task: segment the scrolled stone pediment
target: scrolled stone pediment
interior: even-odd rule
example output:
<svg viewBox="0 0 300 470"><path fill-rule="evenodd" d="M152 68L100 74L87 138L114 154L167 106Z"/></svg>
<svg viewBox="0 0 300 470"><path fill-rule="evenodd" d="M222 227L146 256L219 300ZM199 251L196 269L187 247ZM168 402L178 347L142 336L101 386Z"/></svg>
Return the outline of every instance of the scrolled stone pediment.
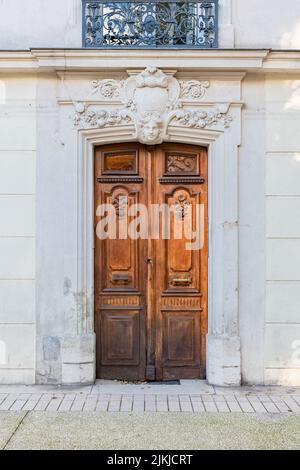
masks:
<svg viewBox="0 0 300 470"><path fill-rule="evenodd" d="M114 79L96 80L92 82L93 93L98 94L102 102L99 106L95 104L91 106L81 102L75 104L74 125L79 128L95 128L131 124L135 129L134 139L146 144L158 144L168 140L168 128L170 124L178 126L194 128L216 127L224 130L230 126L232 119L229 113L230 103L213 104L202 101L210 85L209 81L187 80L177 80L172 73L167 73L155 67L148 67L140 73L131 75L128 79L119 81ZM186 102L192 102L192 109L187 109ZM120 104L120 108L115 108L116 101ZM103 103L103 98L105 102L105 108L100 108Z"/></svg>

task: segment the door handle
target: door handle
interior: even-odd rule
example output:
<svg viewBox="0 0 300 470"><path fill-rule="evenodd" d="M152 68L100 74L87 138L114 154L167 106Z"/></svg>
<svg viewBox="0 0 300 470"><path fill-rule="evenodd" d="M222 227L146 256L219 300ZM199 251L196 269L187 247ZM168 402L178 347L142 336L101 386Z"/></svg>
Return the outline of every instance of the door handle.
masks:
<svg viewBox="0 0 300 470"><path fill-rule="evenodd" d="M147 264L153 264L153 260L150 258L149 257L146 261Z"/></svg>

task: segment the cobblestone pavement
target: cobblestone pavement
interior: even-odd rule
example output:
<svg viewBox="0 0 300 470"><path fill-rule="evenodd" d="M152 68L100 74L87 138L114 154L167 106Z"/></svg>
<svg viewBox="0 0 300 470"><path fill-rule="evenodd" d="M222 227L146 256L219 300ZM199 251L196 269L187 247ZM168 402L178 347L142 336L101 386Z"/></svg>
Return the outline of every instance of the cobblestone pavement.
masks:
<svg viewBox="0 0 300 470"><path fill-rule="evenodd" d="M98 381L94 386L81 387L29 386L0 386L0 411L57 411L66 412L70 411L85 412L99 411L104 412L177 412L200 413L287 413L300 414L300 388L258 387L224 388L212 387L201 381L183 381L185 385L150 385L146 384L132 385L117 384L113 382Z"/></svg>

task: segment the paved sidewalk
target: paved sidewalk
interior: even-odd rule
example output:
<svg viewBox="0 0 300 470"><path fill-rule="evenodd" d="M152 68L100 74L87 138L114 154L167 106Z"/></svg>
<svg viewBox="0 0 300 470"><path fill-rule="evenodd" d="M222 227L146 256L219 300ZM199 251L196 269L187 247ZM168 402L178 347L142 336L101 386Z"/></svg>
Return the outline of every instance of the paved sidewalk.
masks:
<svg viewBox="0 0 300 470"><path fill-rule="evenodd" d="M191 381L183 380L178 385L140 384L126 384L110 381L97 381L94 386L78 387L36 386L0 386L0 411L19 411L82 412L121 412L133 413L155 412L210 413L227 413L300 414L300 388L270 387L249 387L233 388L213 387L208 385L203 381Z"/></svg>

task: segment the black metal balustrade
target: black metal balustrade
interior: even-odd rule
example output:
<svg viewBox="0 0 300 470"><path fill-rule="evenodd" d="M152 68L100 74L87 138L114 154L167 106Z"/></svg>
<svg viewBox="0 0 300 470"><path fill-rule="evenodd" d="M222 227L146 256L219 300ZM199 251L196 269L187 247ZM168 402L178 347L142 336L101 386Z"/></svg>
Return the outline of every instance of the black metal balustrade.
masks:
<svg viewBox="0 0 300 470"><path fill-rule="evenodd" d="M162 1L155 0L133 1L104 0L98 1L83 0L83 48L202 48L218 48L218 0L206 1L180 1L176 0Z"/></svg>

